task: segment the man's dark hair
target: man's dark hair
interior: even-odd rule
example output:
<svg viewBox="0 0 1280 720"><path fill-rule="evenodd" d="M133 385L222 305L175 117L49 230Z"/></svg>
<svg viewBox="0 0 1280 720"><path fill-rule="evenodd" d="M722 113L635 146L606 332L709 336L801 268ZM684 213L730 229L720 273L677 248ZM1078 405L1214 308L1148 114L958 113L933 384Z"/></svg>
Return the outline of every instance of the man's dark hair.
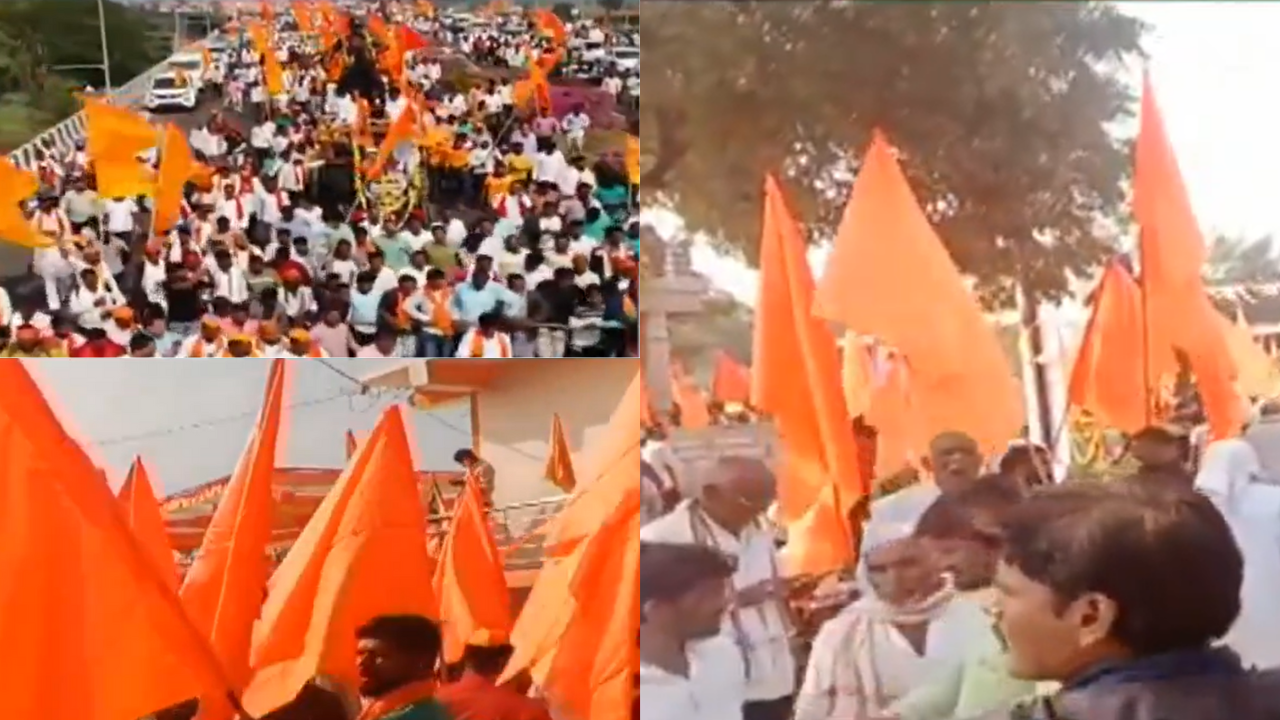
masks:
<svg viewBox="0 0 1280 720"><path fill-rule="evenodd" d="M402 653L421 658L426 661L428 666L434 666L441 651L442 639L440 628L436 622L424 616L407 614L376 616L357 629L356 634L357 639L372 639L386 643Z"/></svg>
<svg viewBox="0 0 1280 720"><path fill-rule="evenodd" d="M1098 593L1117 603L1118 613L1111 636L1137 656L1201 648L1224 636L1239 614L1244 562L1227 523L1208 499L1190 489L1127 479L1107 483L1081 482L1040 488L1004 518L1004 562L1034 581L1050 589L1060 607L1087 593Z"/></svg>
<svg viewBox="0 0 1280 720"><path fill-rule="evenodd" d="M155 345L155 340L150 336L143 333L135 333L130 339L128 348L130 352L137 352Z"/></svg>
<svg viewBox="0 0 1280 720"><path fill-rule="evenodd" d="M733 559L717 549L701 545L669 543L641 543L640 570L641 604L651 601L672 601L684 595L702 583L712 580L729 578L735 573L736 565Z"/></svg>
<svg viewBox="0 0 1280 720"><path fill-rule="evenodd" d="M454 453L453 458L456 463L462 464L469 460L478 458L478 457L471 448L461 448Z"/></svg>
<svg viewBox="0 0 1280 720"><path fill-rule="evenodd" d="M969 485L957 492L939 497L922 513L915 530L916 537L939 539L985 539L977 523L978 518L988 515L1002 518L1025 499L1026 494L1017 482L1004 475L993 474L982 476Z"/></svg>
<svg viewBox="0 0 1280 720"><path fill-rule="evenodd" d="M513 652L513 646L506 644L490 647L468 645L464 648L461 660L462 664L473 672L486 677L494 677L500 675L505 668Z"/></svg>

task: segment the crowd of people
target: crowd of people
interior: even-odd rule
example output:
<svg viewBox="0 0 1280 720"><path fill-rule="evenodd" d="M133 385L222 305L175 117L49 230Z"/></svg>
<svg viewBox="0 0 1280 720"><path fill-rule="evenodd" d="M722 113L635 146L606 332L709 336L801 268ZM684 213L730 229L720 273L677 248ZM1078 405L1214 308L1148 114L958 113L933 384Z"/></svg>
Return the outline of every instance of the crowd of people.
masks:
<svg viewBox="0 0 1280 720"><path fill-rule="evenodd" d="M847 519L859 549L857 567L819 579L789 574L786 529L775 522L780 480L764 460L732 455L698 466L683 465L672 448L672 423L662 419L651 429L644 449L643 476L649 501L641 537L640 717L733 720L950 720L954 718L1140 720L1276 717L1280 710L1280 636L1271 614L1280 590L1280 489L1267 479L1249 434L1194 450L1186 428L1154 425L1130 437L1123 478L1073 477L1056 482L1047 450L1034 444L1016 443L999 457L985 457L974 440L959 431L936 436L913 480L856 506ZM756 421L749 411L712 412L712 425Z"/></svg>
<svg viewBox="0 0 1280 720"><path fill-rule="evenodd" d="M557 68L574 61L575 38L598 36L615 45L631 36L593 20L564 21L544 11L458 16L395 3L366 17L269 15L228 30L231 42L207 53L201 93L219 108L189 132L190 147L210 172L186 188L181 220L171 229L155 232L152 197L102 197L95 189L94 158L82 142L65 155L48 150L38 164L43 188L29 209L32 224L56 243L35 253L31 275L0 292L0 354L6 357L540 357L629 355L637 351L638 245L635 180L626 160L626 138L636 133L625 84L614 70L561 87ZM415 112L412 142L395 143L396 122ZM535 67L544 79L533 95L522 91ZM400 45L399 65L386 65L387 43Z"/></svg>

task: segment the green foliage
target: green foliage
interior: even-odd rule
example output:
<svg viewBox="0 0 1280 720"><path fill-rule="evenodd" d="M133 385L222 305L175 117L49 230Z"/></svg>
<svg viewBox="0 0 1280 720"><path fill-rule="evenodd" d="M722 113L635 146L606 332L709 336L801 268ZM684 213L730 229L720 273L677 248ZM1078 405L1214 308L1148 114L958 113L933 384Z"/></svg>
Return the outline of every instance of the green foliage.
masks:
<svg viewBox="0 0 1280 720"><path fill-rule="evenodd" d="M1211 244L1204 274L1206 282L1211 285L1254 284L1280 281L1280 259L1276 255L1271 236L1264 236L1255 238L1243 237L1218 236Z"/></svg>
<svg viewBox="0 0 1280 720"><path fill-rule="evenodd" d="M56 69L62 66L101 64L102 60L99 16L96 0L19 0L0 3L0 151L8 151L76 111L78 104L72 92L87 85L101 89L105 84L101 69ZM119 85L149 69L170 54L172 40L157 32L157 19L147 11L108 1L104 7L113 84Z"/></svg>
<svg viewBox="0 0 1280 720"><path fill-rule="evenodd" d="M1123 185L1132 164L1124 144L1109 131L1132 115L1137 103L1122 71L1141 55L1142 24L1111 3L879 2L801 3L762 1L647 3L644 23L646 96L643 105L643 203L673 205L693 229L708 232L753 263L756 258L764 174L781 174L793 205L814 238L829 238L847 196L847 179L831 171L864 149L874 128L881 128L897 147L918 198L936 211L932 218L957 265L977 278L979 291L991 305L1008 305L1010 281L1024 273L1030 288L1051 297L1065 293L1067 273L1084 276L1114 251L1097 221L1119 217L1126 199Z"/></svg>
<svg viewBox="0 0 1280 720"><path fill-rule="evenodd" d="M575 4L568 2L557 2L551 6L551 12L561 20L567 22L572 21L575 9Z"/></svg>

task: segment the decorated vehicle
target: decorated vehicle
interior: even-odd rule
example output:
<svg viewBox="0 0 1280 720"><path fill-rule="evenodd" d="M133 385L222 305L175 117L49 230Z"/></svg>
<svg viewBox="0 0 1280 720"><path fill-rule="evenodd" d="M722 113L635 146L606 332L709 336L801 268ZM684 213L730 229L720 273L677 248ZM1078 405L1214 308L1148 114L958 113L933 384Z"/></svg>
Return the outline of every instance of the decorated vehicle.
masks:
<svg viewBox="0 0 1280 720"><path fill-rule="evenodd" d="M173 71L160 74L153 78L146 100L147 110L154 111L180 109L190 111L195 109L199 103L199 90L195 83L184 73L180 71Z"/></svg>

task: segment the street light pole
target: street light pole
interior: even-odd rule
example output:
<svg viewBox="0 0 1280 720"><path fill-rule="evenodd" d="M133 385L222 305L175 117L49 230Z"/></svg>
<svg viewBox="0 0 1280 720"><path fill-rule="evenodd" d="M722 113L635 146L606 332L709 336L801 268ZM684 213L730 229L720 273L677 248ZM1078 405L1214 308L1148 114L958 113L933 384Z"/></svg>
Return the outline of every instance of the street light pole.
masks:
<svg viewBox="0 0 1280 720"><path fill-rule="evenodd" d="M113 89L110 66L107 31L105 20L105 0L97 0L97 7L99 19L101 48L102 56L102 67L104 75L105 88L104 89L107 94L111 93Z"/></svg>

